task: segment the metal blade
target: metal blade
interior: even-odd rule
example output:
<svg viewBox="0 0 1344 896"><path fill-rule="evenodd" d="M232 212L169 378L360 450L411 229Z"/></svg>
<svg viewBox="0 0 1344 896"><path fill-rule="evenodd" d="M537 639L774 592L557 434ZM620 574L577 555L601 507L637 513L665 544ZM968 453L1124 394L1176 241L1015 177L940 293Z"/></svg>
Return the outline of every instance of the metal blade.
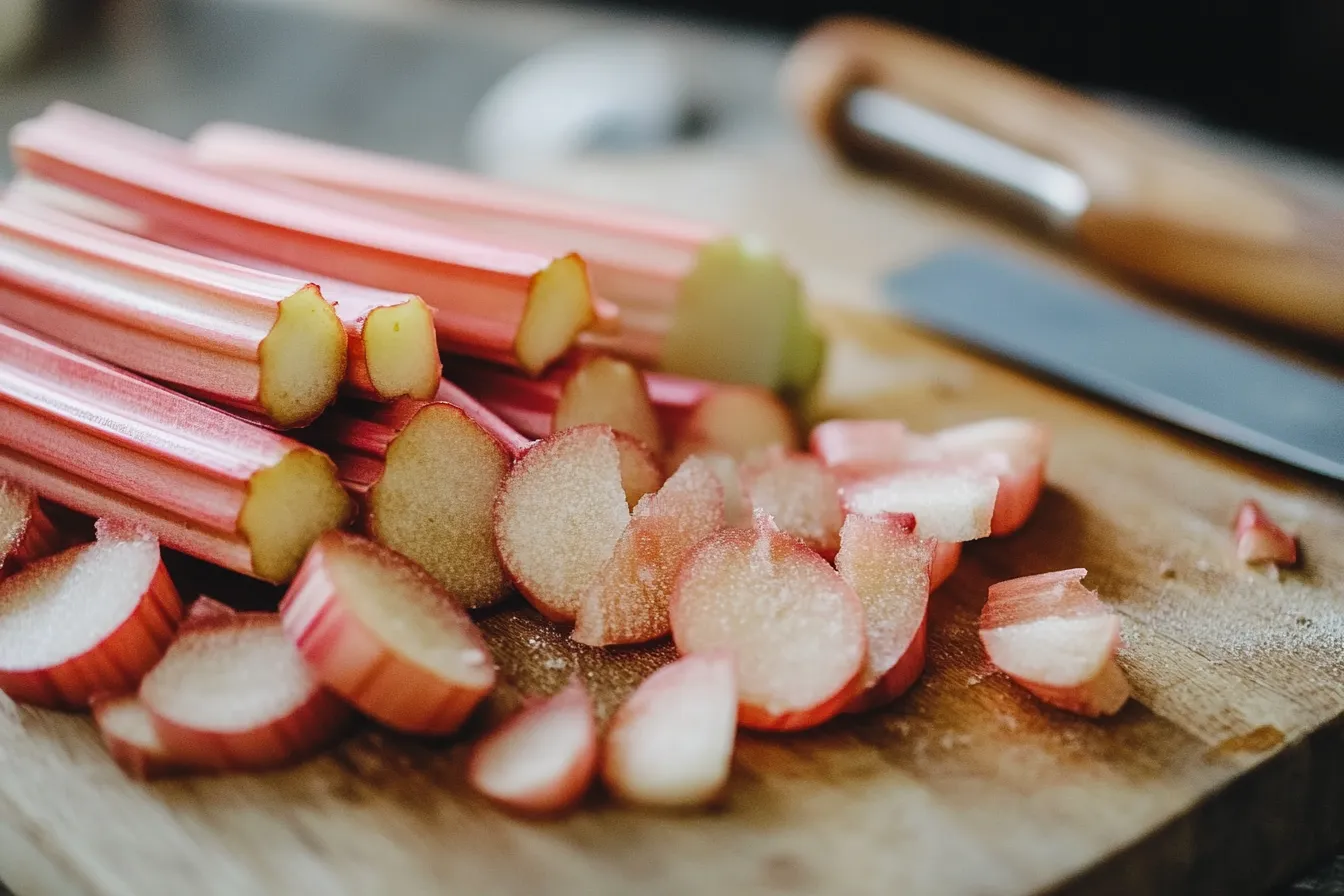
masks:
<svg viewBox="0 0 1344 896"><path fill-rule="evenodd" d="M915 323L1044 372L1155 417L1297 467L1344 481L1344 381L1284 360L1241 342L1209 332L1171 315L1135 304L1094 284L982 247L961 247L941 252L888 278L885 292L894 310Z"/></svg>

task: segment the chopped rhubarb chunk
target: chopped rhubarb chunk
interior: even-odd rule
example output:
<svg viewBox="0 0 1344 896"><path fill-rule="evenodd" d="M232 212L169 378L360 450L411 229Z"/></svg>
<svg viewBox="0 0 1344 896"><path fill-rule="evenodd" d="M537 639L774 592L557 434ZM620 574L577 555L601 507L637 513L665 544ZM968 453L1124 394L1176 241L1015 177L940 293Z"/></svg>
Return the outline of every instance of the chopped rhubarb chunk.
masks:
<svg viewBox="0 0 1344 896"><path fill-rule="evenodd" d="M840 543L840 531L845 515L836 478L812 455L786 451L777 445L742 464L740 470L743 486L754 508L768 513L783 532L793 536L826 558L834 558Z"/></svg>
<svg viewBox="0 0 1344 896"><path fill-rule="evenodd" d="M1297 540L1274 523L1257 502L1249 499L1241 504L1236 515L1233 528L1238 558L1245 563L1273 563L1284 566L1291 566L1297 563Z"/></svg>

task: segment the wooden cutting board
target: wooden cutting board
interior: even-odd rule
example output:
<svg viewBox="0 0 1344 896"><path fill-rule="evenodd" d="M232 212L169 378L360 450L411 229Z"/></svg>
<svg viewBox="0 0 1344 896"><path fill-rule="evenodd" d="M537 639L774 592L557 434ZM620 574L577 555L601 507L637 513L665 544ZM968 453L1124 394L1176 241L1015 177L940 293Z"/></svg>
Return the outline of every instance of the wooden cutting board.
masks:
<svg viewBox="0 0 1344 896"><path fill-rule="evenodd" d="M599 795L566 820L524 823L497 812L462 786L463 747L365 732L326 756L284 773L140 785L125 780L103 753L87 718L0 706L0 873L15 892L72 894L627 893L1025 894L1034 893L1256 893L1344 840L1344 500L1341 490L1071 394L935 342L871 312L876 275L967 235L1040 253L1032 244L931 200L829 171L804 152L786 149L766 157L719 151L634 162L585 163L545 176L568 189L642 201L763 231L797 259L838 342L818 409L899 416L929 428L996 414L1037 416L1056 432L1048 490L1033 521L1019 535L969 545L957 574L932 599L929 668L920 685L891 709L794 736L742 735L726 800L714 811L677 816L615 807ZM1122 661L1136 698L1114 719L1090 722L1047 709L985 666L975 622L990 582L1075 565L1125 617ZM602 652L576 646L516 606L483 620L509 684L484 715L501 715L523 693L553 692L575 673L585 676L606 714L671 648ZM1242 568L1231 555L1227 521L1242 498L1259 498L1275 517L1300 528L1305 563L1277 578Z"/></svg>

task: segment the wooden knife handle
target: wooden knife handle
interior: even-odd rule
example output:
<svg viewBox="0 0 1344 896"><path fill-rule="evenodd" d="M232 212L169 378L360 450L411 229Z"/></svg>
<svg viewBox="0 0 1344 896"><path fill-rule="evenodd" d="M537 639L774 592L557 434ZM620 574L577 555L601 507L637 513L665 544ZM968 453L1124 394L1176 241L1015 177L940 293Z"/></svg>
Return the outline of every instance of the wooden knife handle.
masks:
<svg viewBox="0 0 1344 896"><path fill-rule="evenodd" d="M1045 79L908 29L866 19L840 18L827 21L803 36L787 61L782 82L787 99L818 139L845 158L855 160L859 143L846 118L846 99L857 88L876 88L1073 170L1085 182L1090 201L1073 227L1080 245L1105 261L1156 282L1319 337L1344 341L1344 211L1319 206L1249 169L1155 131L1131 117Z"/></svg>

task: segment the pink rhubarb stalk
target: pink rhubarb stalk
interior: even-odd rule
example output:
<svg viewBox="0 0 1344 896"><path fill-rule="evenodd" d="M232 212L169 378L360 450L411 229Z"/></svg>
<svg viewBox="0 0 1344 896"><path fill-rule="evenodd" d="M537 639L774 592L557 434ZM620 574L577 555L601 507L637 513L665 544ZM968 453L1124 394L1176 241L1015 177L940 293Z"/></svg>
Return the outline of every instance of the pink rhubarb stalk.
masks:
<svg viewBox="0 0 1344 896"><path fill-rule="evenodd" d="M0 323L0 430L6 434L0 452L0 474L30 487L44 497L90 515L122 518L141 525L170 547L232 569L272 581L287 581L318 534L344 524L351 514L350 501L337 480L335 465L324 455L283 436L99 362L74 353L17 328Z"/></svg>
<svg viewBox="0 0 1344 896"><path fill-rule="evenodd" d="M419 294L434 308L441 348L510 362L535 373L568 349L578 333L596 320L585 262L577 255L540 255L451 236L429 222L316 188L274 181L261 183L224 176L193 166L184 147L171 139L78 107L57 103L38 118L20 124L10 137L17 164L31 175L88 193L245 254L378 288Z"/></svg>

